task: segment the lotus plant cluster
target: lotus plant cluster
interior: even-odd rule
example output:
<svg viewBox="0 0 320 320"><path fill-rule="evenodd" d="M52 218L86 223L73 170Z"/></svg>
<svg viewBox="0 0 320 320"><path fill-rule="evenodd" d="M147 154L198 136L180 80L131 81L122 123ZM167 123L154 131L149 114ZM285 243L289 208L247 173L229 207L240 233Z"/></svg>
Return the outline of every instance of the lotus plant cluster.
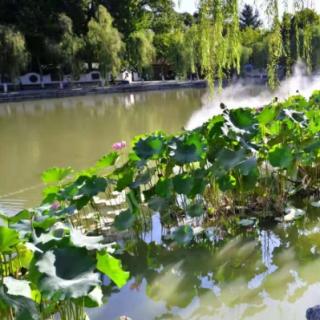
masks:
<svg viewBox="0 0 320 320"><path fill-rule="evenodd" d="M229 219L236 219L240 226L253 228L258 221L267 217L275 218L285 223L303 217L304 211L292 206L293 199L309 199L315 206L319 204L320 170L320 92L315 92L308 100L301 96L294 96L283 102L276 101L259 109L242 108L231 110L222 105L221 115L215 116L198 128L175 135L167 135L161 132L136 137L132 142L132 149L120 160L120 151L127 145L124 141L113 145L114 151L104 156L93 166L83 171L75 172L68 168L52 168L43 173L42 178L46 185L42 204L39 208L23 211L12 217L2 215L3 224L0 228L0 258L1 262L0 319L48 319L56 315L65 320L85 319L85 309L103 304L104 277L110 278L111 285L122 286L128 281L129 274L122 270L121 263L116 257L119 245L113 245L97 233L107 231L118 235L129 230L138 235L150 223L153 212L159 212L161 223L172 231L170 239L184 245L194 241L194 221L205 225L216 224Z"/></svg>

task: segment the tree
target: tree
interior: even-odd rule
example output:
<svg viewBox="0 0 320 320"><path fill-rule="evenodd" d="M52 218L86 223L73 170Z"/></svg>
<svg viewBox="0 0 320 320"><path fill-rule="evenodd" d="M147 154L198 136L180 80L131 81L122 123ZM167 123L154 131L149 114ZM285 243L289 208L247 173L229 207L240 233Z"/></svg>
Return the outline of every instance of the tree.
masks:
<svg viewBox="0 0 320 320"><path fill-rule="evenodd" d="M131 33L129 37L127 44L127 49L129 60L130 67L139 72L142 73L144 69L148 68L152 63L155 57L156 53L155 48L153 44L154 35L153 31L149 30L142 30Z"/></svg>
<svg viewBox="0 0 320 320"><path fill-rule="evenodd" d="M65 14L61 14L60 20L64 20L66 27L63 36L61 40L57 45L57 49L59 58L59 62L58 62L60 73L70 73L73 75L77 75L80 73L81 67L82 62L80 56L81 49L83 48L83 39L79 37L75 34L73 32L72 20L67 16Z"/></svg>
<svg viewBox="0 0 320 320"><path fill-rule="evenodd" d="M148 4L148 0L104 0L100 1L107 9L112 16L114 20L114 25L124 37L126 41L132 33L141 30L146 30L150 28L152 18L150 12L145 8Z"/></svg>
<svg viewBox="0 0 320 320"><path fill-rule="evenodd" d="M240 18L240 28L243 29L250 27L253 29L255 29L259 28L262 24L262 22L259 17L259 13L258 10L253 11L253 7L247 4L245 4L243 10L241 11Z"/></svg>
<svg viewBox="0 0 320 320"><path fill-rule="evenodd" d="M121 38L121 35L117 29L112 26L113 19L105 7L99 5L98 12L98 17L91 19L88 25L88 33L86 37L87 47L91 56L91 62L95 62L99 64L100 71L103 77L106 78L108 73L112 73L114 75L120 70L121 64L121 54L123 53L124 45Z"/></svg>
<svg viewBox="0 0 320 320"><path fill-rule="evenodd" d="M21 33L10 27L0 25L0 68L1 80L14 80L16 76L20 74L21 70L25 68L28 60L28 54L25 47L25 41L24 37Z"/></svg>

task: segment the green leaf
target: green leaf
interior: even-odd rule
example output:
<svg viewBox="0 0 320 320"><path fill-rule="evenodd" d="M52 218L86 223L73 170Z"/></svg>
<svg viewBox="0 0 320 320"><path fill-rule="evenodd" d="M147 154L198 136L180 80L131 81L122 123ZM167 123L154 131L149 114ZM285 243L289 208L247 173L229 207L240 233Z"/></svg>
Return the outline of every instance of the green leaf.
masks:
<svg viewBox="0 0 320 320"><path fill-rule="evenodd" d="M189 244L193 239L194 233L193 235L193 230L189 225L185 225L185 226L178 227L174 232L173 234L173 238L178 244L183 245Z"/></svg>
<svg viewBox="0 0 320 320"><path fill-rule="evenodd" d="M15 224L23 220L29 220L31 218L32 214L31 212L27 210L24 210L9 218L9 223L11 224Z"/></svg>
<svg viewBox="0 0 320 320"><path fill-rule="evenodd" d="M178 175L173 178L173 184L175 192L179 194L189 195L191 192L193 188L194 184L194 179L193 177L188 175L189 174L180 174L182 175Z"/></svg>
<svg viewBox="0 0 320 320"><path fill-rule="evenodd" d="M257 118L260 124L266 125L268 124L276 118L278 112L277 108L273 107L265 107L257 116Z"/></svg>
<svg viewBox="0 0 320 320"><path fill-rule="evenodd" d="M193 217L191 218L198 217L199 217L203 215L204 213L203 205L198 203L194 204L193 204L189 206L188 205L187 212L188 216Z"/></svg>
<svg viewBox="0 0 320 320"><path fill-rule="evenodd" d="M148 169L147 171L136 176L135 180L131 185L130 187L133 189L135 189L141 186L141 185L145 185L151 181L153 174L154 176L155 170L153 169Z"/></svg>
<svg viewBox="0 0 320 320"><path fill-rule="evenodd" d="M139 158L147 160L147 159L151 159L155 160L158 159L165 150L165 146L166 146L164 137L160 135L151 135L146 138L142 138L135 144L133 148L135 152Z"/></svg>
<svg viewBox="0 0 320 320"><path fill-rule="evenodd" d="M237 168L240 172L242 175L247 176L251 174L253 172L257 170L257 159L253 157L254 158L250 158L240 163L237 167Z"/></svg>
<svg viewBox="0 0 320 320"><path fill-rule="evenodd" d="M271 164L273 167L277 167L283 169L289 169L291 166L293 162L294 158L289 147L285 146L283 147L274 147L269 153L268 159Z"/></svg>
<svg viewBox="0 0 320 320"><path fill-rule="evenodd" d="M257 121L253 113L252 114L252 110L240 108L239 109L235 109L230 111L230 119L235 126L241 129L250 129L253 125L257 123Z"/></svg>
<svg viewBox="0 0 320 320"><path fill-rule="evenodd" d="M122 268L121 263L121 261L113 257L109 254L106 252L97 252L97 269L101 272L106 275L120 288L124 286L127 282L129 278L129 272L125 272Z"/></svg>
<svg viewBox="0 0 320 320"><path fill-rule="evenodd" d="M103 294L102 290L100 286L96 286L85 298L85 307L88 308L94 308L99 307L103 305Z"/></svg>
<svg viewBox="0 0 320 320"><path fill-rule="evenodd" d="M173 183L172 179L167 179L161 178L157 183L155 187L155 193L159 196L163 198L168 198L172 196L173 192Z"/></svg>
<svg viewBox="0 0 320 320"><path fill-rule="evenodd" d="M243 162L245 159L245 151L246 150L242 149L235 151L227 149L224 149L219 152L217 156L217 160L221 167L222 167L226 170L232 169Z"/></svg>
<svg viewBox="0 0 320 320"><path fill-rule="evenodd" d="M71 174L73 170L69 167L67 168L59 168L55 167L47 170L42 173L42 181L47 184L52 183L57 183L61 181Z"/></svg>
<svg viewBox="0 0 320 320"><path fill-rule="evenodd" d="M83 234L80 230L72 229L71 228L70 235L70 239L73 245L77 247L84 248L85 248L90 251L93 250L100 250L108 248L111 248L110 244L106 244L102 243L105 237L101 236L87 236Z"/></svg>
<svg viewBox="0 0 320 320"><path fill-rule="evenodd" d="M119 157L119 154L116 152L112 152L108 154L103 156L102 158L98 160L95 166L98 169L100 169L112 166L114 165Z"/></svg>
<svg viewBox="0 0 320 320"><path fill-rule="evenodd" d="M2 226L0 226L0 253L10 253L15 246L20 242L19 237L19 233L16 231L6 227Z"/></svg>
<svg viewBox="0 0 320 320"><path fill-rule="evenodd" d="M123 211L117 216L115 218L113 226L118 230L121 231L129 229L133 226L136 219L136 216L129 210L125 210L127 211Z"/></svg>
<svg viewBox="0 0 320 320"><path fill-rule="evenodd" d="M201 161L206 157L207 143L201 134L197 132L193 132L191 133L185 134L177 138L172 139L169 146L171 151L170 155L179 165L184 164Z"/></svg>
<svg viewBox="0 0 320 320"><path fill-rule="evenodd" d="M9 310L9 307L13 308L15 317L13 318L16 320L40 320L40 315L37 307L34 301L31 300L22 296L16 296L5 293L4 288L4 287L0 285L0 309L7 307ZM1 315L1 310L0 313Z"/></svg>
<svg viewBox="0 0 320 320"><path fill-rule="evenodd" d="M218 179L218 182L220 190L224 192L234 189L235 189L236 185L237 185L236 180L232 175L226 175Z"/></svg>
<svg viewBox="0 0 320 320"><path fill-rule="evenodd" d="M42 294L48 299L61 300L84 297L92 290L92 288L100 284L100 278L98 273L94 272L96 264L96 259L88 254L87 250L82 248L67 247L63 248L58 248L48 251L41 255L37 254L35 255L34 262L30 268L31 278L34 283L36 283Z"/></svg>
<svg viewBox="0 0 320 320"><path fill-rule="evenodd" d="M32 292L31 290L29 281L23 280L18 280L14 278L10 277L6 277L3 279L3 283L7 289L7 293L10 295L15 296L23 296L27 298L32 299Z"/></svg>
<svg viewBox="0 0 320 320"><path fill-rule="evenodd" d="M157 197L159 196L153 196L148 202L148 207L156 212L162 212L165 210L169 208L169 202L167 198Z"/></svg>

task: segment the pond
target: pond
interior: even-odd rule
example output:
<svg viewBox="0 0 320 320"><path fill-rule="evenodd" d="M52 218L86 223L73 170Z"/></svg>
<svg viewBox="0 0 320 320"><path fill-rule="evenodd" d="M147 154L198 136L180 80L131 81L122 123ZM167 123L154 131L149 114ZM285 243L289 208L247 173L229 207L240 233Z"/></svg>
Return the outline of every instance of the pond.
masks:
<svg viewBox="0 0 320 320"><path fill-rule="evenodd" d="M319 209L309 208L307 218L296 223L275 225L271 227L261 226L256 230L245 229L233 238L216 229L209 229L204 237L191 247L184 248L166 245L165 241L161 241L160 229L155 216L154 221L154 230L142 241L134 241L128 245L131 249L121 257L125 268L130 271L132 277L128 284L120 290L110 288L106 294L109 303L102 308L89 312L93 320L116 320L123 314L133 319L202 320L238 320L242 319L261 320L305 319L306 309L319 303L320 281L319 273L320 265L320 228Z"/></svg>
<svg viewBox="0 0 320 320"><path fill-rule="evenodd" d="M37 205L41 198L41 190L43 186L39 183L41 172L52 166L70 166L76 169L86 168L91 165L104 154L110 151L114 142L124 140L130 142L135 135L161 130L171 133L179 131L188 121L194 111L200 108L205 90L193 89L152 92L129 94L120 94L34 101L0 105L0 152L1 156L0 167L0 205L12 208Z"/></svg>
<svg viewBox="0 0 320 320"><path fill-rule="evenodd" d="M256 320L304 319L307 308L320 303L320 229L319 208L313 208L306 202L298 205L308 212L304 219L288 223L260 223L257 228L227 226L223 229L209 228L190 246L183 247L166 240L166 230L161 227L158 215L153 215L153 228L139 240L128 240L124 245L126 249L120 256L124 269L130 271L131 277L127 285L119 290L106 279L104 288L105 306L88 311L92 320L115 320L124 315L136 320L231 320L243 319ZM186 90L95 96L0 105L0 149L1 153L0 172L0 206L9 210L15 210L26 206L37 205L41 198L40 173L51 166L71 166L77 169L88 167L104 154L110 150L113 143L120 140L130 141L135 135L161 130L171 133L179 131L184 126L193 127L217 111L217 106L208 105L205 90L187 89Z"/></svg>

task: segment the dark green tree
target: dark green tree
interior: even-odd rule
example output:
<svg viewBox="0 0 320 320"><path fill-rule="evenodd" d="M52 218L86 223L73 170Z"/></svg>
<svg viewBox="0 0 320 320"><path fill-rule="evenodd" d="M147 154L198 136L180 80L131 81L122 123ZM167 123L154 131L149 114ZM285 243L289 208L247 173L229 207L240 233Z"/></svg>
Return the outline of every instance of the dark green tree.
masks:
<svg viewBox="0 0 320 320"><path fill-rule="evenodd" d="M14 81L16 76L18 76L23 68L27 65L28 54L26 50L24 37L21 33L10 27L0 25L0 74L1 80L10 81Z"/></svg>
<svg viewBox="0 0 320 320"><path fill-rule="evenodd" d="M243 10L241 11L240 18L240 28L243 29L250 27L254 29L256 29L262 26L262 22L259 17L259 13L257 9L254 11L253 7L251 5L245 4Z"/></svg>

